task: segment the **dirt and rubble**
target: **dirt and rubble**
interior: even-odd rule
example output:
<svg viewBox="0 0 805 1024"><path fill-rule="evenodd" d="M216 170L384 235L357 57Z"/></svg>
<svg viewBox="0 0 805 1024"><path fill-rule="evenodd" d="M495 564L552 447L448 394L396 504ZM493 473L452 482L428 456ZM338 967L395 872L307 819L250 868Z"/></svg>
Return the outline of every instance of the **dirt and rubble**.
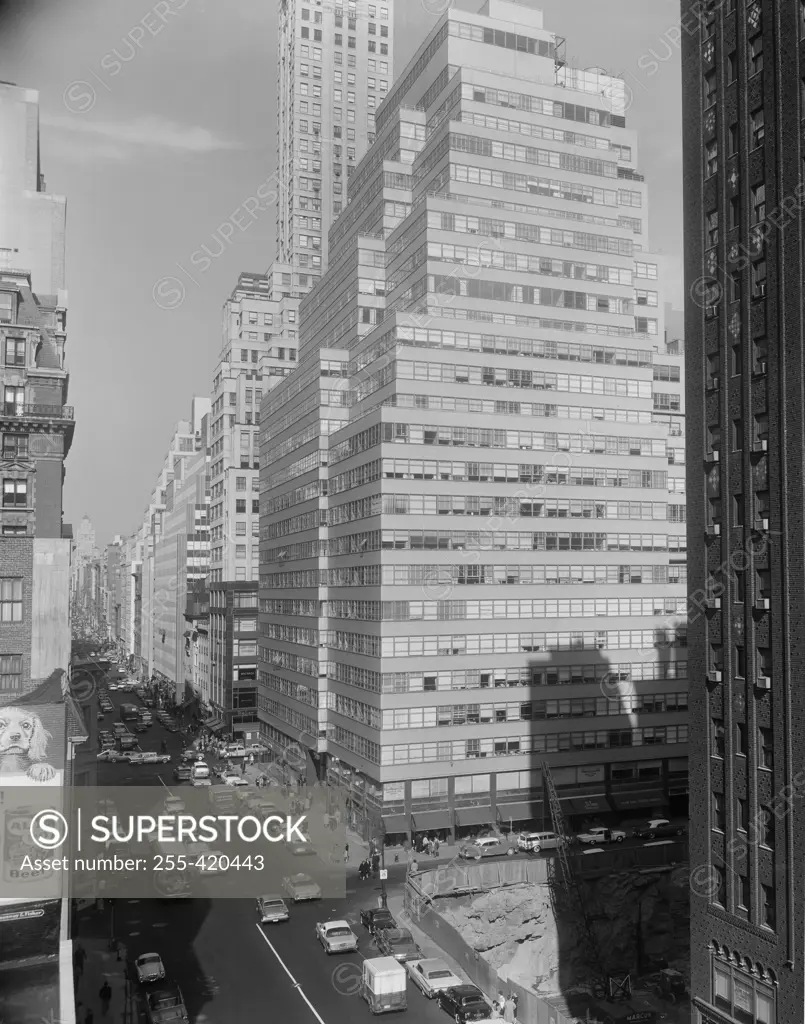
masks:
<svg viewBox="0 0 805 1024"><path fill-rule="evenodd" d="M557 924L547 884L519 885L455 902L444 902L439 909L445 919L460 932L465 941L504 977L542 994L566 991L568 985L589 975L589 965L583 961L583 943L573 914L562 910ZM689 877L687 868L680 867L661 874L620 873L583 883L586 910L597 936L605 967L635 972L638 964L646 974L662 959L689 979Z"/></svg>

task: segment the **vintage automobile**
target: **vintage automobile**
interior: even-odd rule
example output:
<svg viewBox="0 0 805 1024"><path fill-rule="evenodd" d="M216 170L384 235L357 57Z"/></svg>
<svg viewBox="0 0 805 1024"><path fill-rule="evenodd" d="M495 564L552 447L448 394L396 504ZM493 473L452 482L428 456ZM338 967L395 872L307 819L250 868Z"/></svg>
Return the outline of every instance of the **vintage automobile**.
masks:
<svg viewBox="0 0 805 1024"><path fill-rule="evenodd" d="M328 955L341 952L356 952L358 948L358 937L352 930L348 922L344 920L320 922L316 923L316 936Z"/></svg>
<svg viewBox="0 0 805 1024"><path fill-rule="evenodd" d="M287 922L290 916L288 908L285 900L277 896L267 895L257 898L256 905L259 918L261 924Z"/></svg>
<svg viewBox="0 0 805 1024"><path fill-rule="evenodd" d="M315 900L321 899L321 890L318 884L308 876L302 873L297 874L283 878L283 887L286 893L296 902Z"/></svg>
<svg viewBox="0 0 805 1024"><path fill-rule="evenodd" d="M444 961L436 958L430 958L421 960L410 960L405 965L409 976L412 981L429 1000L435 998L438 992L461 985L461 980L449 967Z"/></svg>

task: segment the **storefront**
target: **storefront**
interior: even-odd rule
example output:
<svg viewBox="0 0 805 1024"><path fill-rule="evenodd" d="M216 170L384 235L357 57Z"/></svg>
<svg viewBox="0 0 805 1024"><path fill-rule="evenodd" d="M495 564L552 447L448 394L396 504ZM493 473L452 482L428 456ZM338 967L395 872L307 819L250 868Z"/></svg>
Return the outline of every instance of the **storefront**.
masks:
<svg viewBox="0 0 805 1024"><path fill-rule="evenodd" d="M19 900L5 899L0 901L0 969L12 966L31 966L58 961L62 907L61 900Z"/></svg>

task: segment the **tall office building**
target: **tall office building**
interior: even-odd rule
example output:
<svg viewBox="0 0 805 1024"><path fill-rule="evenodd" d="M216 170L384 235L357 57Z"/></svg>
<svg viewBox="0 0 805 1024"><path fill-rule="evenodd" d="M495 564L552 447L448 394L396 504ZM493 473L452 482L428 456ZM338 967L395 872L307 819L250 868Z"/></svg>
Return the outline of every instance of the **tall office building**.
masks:
<svg viewBox="0 0 805 1024"><path fill-rule="evenodd" d="M377 115L377 139L350 181L350 202L329 233L330 270L301 306L300 367L265 398L262 405L259 714L266 738L279 747L297 739L308 750L307 772L347 787L355 826L397 836L434 830L460 835L481 824L540 823L548 816L541 763L547 759L571 823L594 814L630 815L686 810L687 705L684 500L669 491L669 461L685 460L678 429L655 412L654 363L666 364L659 266L648 249L647 187L637 170L636 133L625 126L623 81L566 67L561 44L532 5L489 0L478 14L448 10L398 78Z"/></svg>
<svg viewBox="0 0 805 1024"><path fill-rule="evenodd" d="M690 624L691 710L691 864L693 868L691 989L698 1023L800 1024L805 1017L805 821L801 804L805 739L805 707L800 672L805 654L805 621L801 609L805 574L802 386L805 379L802 210L805 206L802 139L805 98L802 82L805 6L800 2L725 2L704 6L685 0L683 45L686 278L689 294L686 322L689 461L688 482L692 606L698 606Z"/></svg>
<svg viewBox="0 0 805 1024"><path fill-rule="evenodd" d="M209 580L210 612L208 643L209 704L215 715L209 724L216 731L234 732L248 742L257 739L257 617L259 558L259 436L260 408L264 395L287 376L298 363L298 297L292 290L291 267L274 263L268 274L241 272L236 286L224 306L222 350L214 374L211 395L211 505L210 509L211 549Z"/></svg>
<svg viewBox="0 0 805 1024"><path fill-rule="evenodd" d="M277 205L277 260L292 267L294 291L306 292L326 270L326 238L329 227L346 204L348 180L376 135L375 113L390 87L393 70L393 0L370 3L359 0L280 0L278 45L277 122L279 199Z"/></svg>

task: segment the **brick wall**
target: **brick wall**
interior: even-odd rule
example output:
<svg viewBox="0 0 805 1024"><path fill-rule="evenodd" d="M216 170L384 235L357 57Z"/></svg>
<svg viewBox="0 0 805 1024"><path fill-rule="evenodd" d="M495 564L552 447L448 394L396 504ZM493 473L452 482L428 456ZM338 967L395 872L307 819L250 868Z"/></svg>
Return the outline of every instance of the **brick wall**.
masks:
<svg viewBox="0 0 805 1024"><path fill-rule="evenodd" d="M8 624L0 623L0 654L11 654L22 655L22 691L31 689L31 656L33 557L34 539L29 537L0 538L0 578L23 578L23 617L21 623Z"/></svg>

